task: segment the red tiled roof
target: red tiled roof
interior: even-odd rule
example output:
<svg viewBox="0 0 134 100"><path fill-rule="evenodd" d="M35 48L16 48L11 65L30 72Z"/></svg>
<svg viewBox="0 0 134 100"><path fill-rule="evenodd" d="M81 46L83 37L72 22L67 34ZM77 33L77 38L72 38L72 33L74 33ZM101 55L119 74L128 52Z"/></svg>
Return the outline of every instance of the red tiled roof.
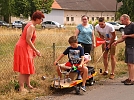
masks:
<svg viewBox="0 0 134 100"><path fill-rule="evenodd" d="M53 3L51 8L56 9L62 9L60 5L58 4L56 0L54 0L54 3Z"/></svg>
<svg viewBox="0 0 134 100"><path fill-rule="evenodd" d="M69 10L79 10L94 11L116 11L116 0L55 0L54 5L56 5L56 4L60 6L57 6L54 7L58 9L60 8L59 7L61 8L60 9ZM119 3L117 8L119 8L121 5L121 3ZM53 6L52 7L53 9Z"/></svg>

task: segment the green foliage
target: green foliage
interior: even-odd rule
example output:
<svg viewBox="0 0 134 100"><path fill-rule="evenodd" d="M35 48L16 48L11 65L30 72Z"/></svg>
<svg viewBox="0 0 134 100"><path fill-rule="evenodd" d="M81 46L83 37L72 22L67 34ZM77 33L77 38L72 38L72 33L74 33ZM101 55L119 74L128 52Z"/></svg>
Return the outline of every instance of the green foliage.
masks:
<svg viewBox="0 0 134 100"><path fill-rule="evenodd" d="M46 13L50 13L52 4L54 0L14 0L14 2L12 2L12 7L13 11L12 14L16 16L20 16L21 13L24 17L28 17L29 15L32 16L33 12L35 12L37 10L41 10L45 12Z"/></svg>
<svg viewBox="0 0 134 100"><path fill-rule="evenodd" d="M9 17L11 14L12 9L11 8L11 2L14 0L0 0L0 15L4 16L4 19L7 23L9 21Z"/></svg>
<svg viewBox="0 0 134 100"><path fill-rule="evenodd" d="M11 92L11 90L15 90L18 91L19 89L19 82L16 80L11 80L10 82L4 85L4 86L0 91L1 94L6 94L7 92ZM39 85L39 83L33 80L31 80L30 84L34 87L40 86ZM26 85L26 83L24 87L28 87Z"/></svg>
<svg viewBox="0 0 134 100"><path fill-rule="evenodd" d="M14 2L12 4L12 14L16 16L20 16L20 14L23 14L23 16L28 17L28 16L30 13L30 3L26 0L14 0ZM32 5L34 9L35 9L35 6Z"/></svg>
<svg viewBox="0 0 134 100"><path fill-rule="evenodd" d="M128 14L131 18L132 21L134 21L134 0L117 0L117 2L122 2L124 4L119 8L118 12L119 10L119 13L124 14Z"/></svg>
<svg viewBox="0 0 134 100"><path fill-rule="evenodd" d="M13 86L14 89L17 90L19 89L19 82L15 80L11 80L10 85Z"/></svg>
<svg viewBox="0 0 134 100"><path fill-rule="evenodd" d="M93 24L95 27L98 23L98 21L95 21Z"/></svg>
<svg viewBox="0 0 134 100"><path fill-rule="evenodd" d="M2 87L0 93L2 94L6 94L7 92L11 92L12 89L18 90L19 89L19 85L18 81L14 80L11 80L10 82L4 85L4 87Z"/></svg>
<svg viewBox="0 0 134 100"><path fill-rule="evenodd" d="M92 21L90 19L89 24L92 24Z"/></svg>
<svg viewBox="0 0 134 100"><path fill-rule="evenodd" d="M116 16L115 20L118 20L122 14L120 12L116 12Z"/></svg>
<svg viewBox="0 0 134 100"><path fill-rule="evenodd" d="M9 18L10 15L17 16L15 17L20 17L20 15L21 13L24 17L28 18L29 14L31 16L33 13L34 12L37 10L41 10L46 13L50 13L51 9L52 11L51 7L54 1L55 0L0 0L0 7L1 7L0 11L0 15L4 16L5 18Z"/></svg>
<svg viewBox="0 0 134 100"><path fill-rule="evenodd" d="M37 81L33 80L31 80L30 84L34 87L38 87L39 85L39 83Z"/></svg>
<svg viewBox="0 0 134 100"><path fill-rule="evenodd" d="M125 58L124 52L124 48L120 48L118 55L117 53L118 61L123 61Z"/></svg>
<svg viewBox="0 0 134 100"><path fill-rule="evenodd" d="M92 26L96 26L98 24L98 20L94 21L94 22L90 20L88 23L94 25Z"/></svg>

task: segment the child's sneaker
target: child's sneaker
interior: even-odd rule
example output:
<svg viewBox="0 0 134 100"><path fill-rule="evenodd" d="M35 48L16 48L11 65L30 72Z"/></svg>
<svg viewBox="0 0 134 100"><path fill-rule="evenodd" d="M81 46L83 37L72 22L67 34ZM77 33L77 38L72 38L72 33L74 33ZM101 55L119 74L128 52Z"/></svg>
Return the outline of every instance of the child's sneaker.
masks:
<svg viewBox="0 0 134 100"><path fill-rule="evenodd" d="M79 74L77 79L80 80L82 79L81 75Z"/></svg>
<svg viewBox="0 0 134 100"><path fill-rule="evenodd" d="M85 93L86 91L86 87L85 86L81 86L81 88Z"/></svg>

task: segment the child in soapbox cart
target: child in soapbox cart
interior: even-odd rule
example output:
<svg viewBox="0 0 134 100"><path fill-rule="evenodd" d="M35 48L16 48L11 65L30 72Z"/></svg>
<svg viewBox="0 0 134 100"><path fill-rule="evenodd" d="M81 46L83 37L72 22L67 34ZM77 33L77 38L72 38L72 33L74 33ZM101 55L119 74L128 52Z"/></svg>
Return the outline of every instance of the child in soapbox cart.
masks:
<svg viewBox="0 0 134 100"><path fill-rule="evenodd" d="M86 86L85 88L86 81L88 77L88 69L85 65L88 61L89 63L89 59L85 58L84 55L84 51L82 47L78 45L77 37L75 36L71 36L68 41L70 45L63 53L64 54L62 54L55 60L54 64L59 66L57 68L58 75L61 79L62 75L61 74L61 70L71 69L69 70L71 70L73 66L76 66L78 71L77 70L78 74L79 73L79 71L82 76L82 84L81 89L84 91L86 91ZM57 64L59 60L65 56L65 55L69 55L68 56L69 61L67 63L63 64Z"/></svg>

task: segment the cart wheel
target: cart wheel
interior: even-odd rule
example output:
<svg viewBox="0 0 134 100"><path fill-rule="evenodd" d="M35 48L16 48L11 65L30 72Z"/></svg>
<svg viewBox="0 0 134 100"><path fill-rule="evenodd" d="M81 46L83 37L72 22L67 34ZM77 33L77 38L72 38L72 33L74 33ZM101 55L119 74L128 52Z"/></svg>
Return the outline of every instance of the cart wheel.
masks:
<svg viewBox="0 0 134 100"><path fill-rule="evenodd" d="M50 90L53 90L54 89L51 85L49 86Z"/></svg>
<svg viewBox="0 0 134 100"><path fill-rule="evenodd" d="M93 86L94 84L94 78L93 77L88 80L90 86Z"/></svg>
<svg viewBox="0 0 134 100"><path fill-rule="evenodd" d="M75 86L75 91L78 96L80 93L80 86Z"/></svg>

